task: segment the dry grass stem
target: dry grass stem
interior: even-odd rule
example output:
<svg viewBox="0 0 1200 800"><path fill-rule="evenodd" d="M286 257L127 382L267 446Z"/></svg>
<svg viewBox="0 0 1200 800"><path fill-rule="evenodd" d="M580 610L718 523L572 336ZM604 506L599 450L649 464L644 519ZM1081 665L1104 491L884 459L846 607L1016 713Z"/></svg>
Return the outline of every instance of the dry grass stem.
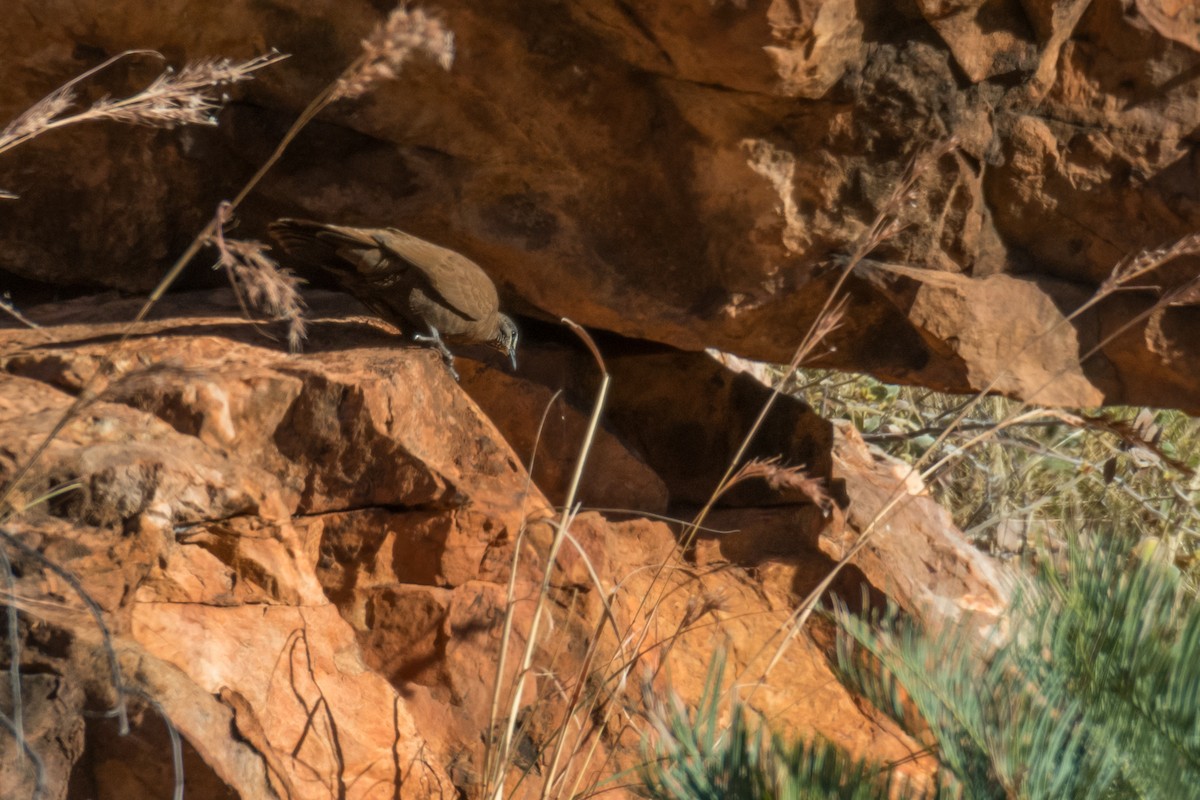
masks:
<svg viewBox="0 0 1200 800"><path fill-rule="evenodd" d="M1165 293L1161 301L1163 305L1172 307L1181 306L1191 306L1200 305L1200 275Z"/></svg>
<svg viewBox="0 0 1200 800"><path fill-rule="evenodd" d="M950 136L928 148L920 151L912 158L901 179L880 208L872 224L859 239L853 252L844 266L847 273L883 243L902 231L906 226L904 216L908 210L918 205L920 192L919 182L922 177L934 169L941 159L958 149L961 140L956 136ZM839 291L835 289L830 299Z"/></svg>
<svg viewBox="0 0 1200 800"><path fill-rule="evenodd" d="M507 656L509 652L513 626L516 595L516 584L521 553L529 527L529 520L524 513L525 503L533 486L532 477L540 445L551 410L563 393L560 388L552 396L543 410L526 474L521 500L521 505L524 517L513 544L513 554L506 591L505 613L498 653L495 679L489 716L488 735L485 749L484 782L490 781L496 761L496 732L499 727L499 714ZM481 787L481 792L486 792L486 785Z"/></svg>
<svg viewBox="0 0 1200 800"><path fill-rule="evenodd" d="M766 459L754 459L744 464L728 483L730 487L747 480L761 478L774 490L779 491L783 490L798 491L824 510L830 509L833 502L821 479L812 477L801 467L784 467L780 465L778 457Z"/></svg>
<svg viewBox="0 0 1200 800"><path fill-rule="evenodd" d="M75 93L69 85L60 88L36 103L7 125L0 133L0 153L22 141L26 140L49 128L54 121L62 116L75 102Z"/></svg>
<svg viewBox="0 0 1200 800"><path fill-rule="evenodd" d="M959 137L952 136L917 154L910 162L902 178L881 208L872 224L859 240L843 265L842 272L806 334L797 346L786 373L777 382L710 498L701 509L684 539L684 548L689 544L699 526L703 523L716 500L727 490L729 483L766 417L801 364L812 354L819 343L839 326L848 306L848 301L841 293L851 273L870 253L903 228L900 221L902 212L916 202L918 180L936 166L939 160L959 148Z"/></svg>
<svg viewBox="0 0 1200 800"><path fill-rule="evenodd" d="M212 94L217 89L251 79L254 72L279 61L287 56L273 52L247 61L235 61L228 58L204 60L187 64L177 72L170 66L143 91L128 98L117 100L105 98L94 104L87 114L98 118L154 127L172 128L178 125L216 125L218 112L227 98Z"/></svg>
<svg viewBox="0 0 1200 800"><path fill-rule="evenodd" d="M219 207L214 233L209 242L218 250L218 260L214 268L224 269L245 313L249 316L249 307L263 311L272 319L287 322L289 350L298 352L306 335L306 325L303 313L306 306L298 289L304 281L289 270L282 268L267 253L269 246L257 241L242 241L225 238L224 230L232 214L228 202Z"/></svg>
<svg viewBox="0 0 1200 800"><path fill-rule="evenodd" d="M39 325L26 317L17 309L8 295L0 296L0 310L6 313L24 325L30 328L39 328Z"/></svg>
<svg viewBox="0 0 1200 800"><path fill-rule="evenodd" d="M1041 333L1031 336L1019 352L1023 353L1037 341L1050 334L1061 325L1068 324L1109 295L1176 258L1200 254L1200 234L1191 234L1161 247L1143 251L1120 262L1094 296L1069 315ZM907 495L898 488L877 516L864 529L855 542L829 573L796 608L790 621L784 628L784 637L763 674L763 680L779 661L792 637L802 629L815 608L817 602L841 570L871 539L881 519L892 511ZM996 424L920 472L921 479L926 481L953 460L964 456L975 447L1007 428L1033 422L1039 417L1048 416L1077 427L1086 426L1084 419L1061 411L1027 410L1028 404L1024 402L1013 416ZM977 393L945 427L924 456L913 464L909 474L917 472L930 454L934 453L967 418L981 400L993 390L1003 376L1002 372ZM1085 361L1130 327L1179 296L1169 292L1149 309L1128 322L1080 357L1080 362ZM1175 291L1189 298L1192 281ZM1043 386L1029 395L1035 398Z"/></svg>
<svg viewBox="0 0 1200 800"><path fill-rule="evenodd" d="M920 472L921 479L926 481L953 461L962 458L979 445L1008 428L1036 423L1038 419L1048 417L1076 428L1101 427L1121 437L1128 445L1138 447L1160 458L1167 455L1159 451L1153 439L1132 428L1126 429L1120 424L1101 423L1061 411L1041 409L1027 410L1028 404L1023 402L1012 416L993 425ZM1119 263L1094 296L1064 319L1047 330L1030 338L1021 351L1028 349L1037 340L1053 332L1059 325L1068 324L1109 295L1176 258L1200 254L1200 234L1191 234L1161 247L1140 252ZM803 627L815 608L818 600L840 571L869 542L880 523L907 495L899 488L875 518L868 523L854 543L827 575L795 609L791 618L781 631L783 638L762 676L763 681L783 655L790 641ZM1192 280L1166 294L1148 310L1138 315L1080 357L1081 363L1133 325L1165 306L1193 300L1197 280ZM999 375L967 402L922 456L913 465L909 473L916 472L963 422L976 406L1000 381ZM1185 465L1168 462L1177 467Z"/></svg>
<svg viewBox="0 0 1200 800"><path fill-rule="evenodd" d="M535 603L526 643L511 692L510 703L494 758L489 759L493 771L485 775L485 782L495 782L484 787L485 796L498 800L504 796L505 786L504 773L512 757L515 731L524 684L530 673L534 653L541 631L541 625L550 592L554 566L563 543L571 539L569 531L578 509L575 500L579 485L598 427L611 379L600 353L587 331L569 319L563 317L562 322L573 330L590 350L600 369L602 377L572 477L566 495L562 514L555 526L555 533L546 557L545 566ZM505 624L507 630L511 625L512 607L510 602ZM510 576L510 585L514 584L516 562L514 557L514 576ZM501 680L502 674L497 672L497 681Z"/></svg>
<svg viewBox="0 0 1200 800"><path fill-rule="evenodd" d="M294 277L276 266L259 243L227 240L223 228L235 208L250 194L303 127L336 98L359 95L384 78L394 78L402 63L418 48L429 53L448 69L453 56L453 37L440 23L421 13L400 9L392 14L385 25L364 43L365 52L339 80L328 87L307 106L268 158L231 201L224 204L169 269L115 343L106 352L99 367L31 454L21 463L0 492L0 519L7 520L22 510L25 504L13 504L32 469L75 416L97 396L97 382L113 375L119 355L136 328L204 246L213 243L241 298L243 291L249 302L289 321L289 341L295 348L303 336L302 304ZM213 91L251 78L253 73L287 57L274 52L248 61L212 60L191 63L178 72L168 69L144 90L126 99L103 98L84 111L71 113L78 99L74 86L126 56L148 54L160 56L152 51L129 51L113 57L61 87L0 130L0 154L47 131L79 122L104 119L155 127L189 124L216 125L216 113L227 98ZM104 613L75 576L1 527L0 548L13 548L64 580L83 602L102 636L102 647L110 666L120 735L129 734L127 688ZM24 739L19 711L17 721L0 712L0 726L11 732L38 774L35 793L41 793L45 784L43 764ZM174 796L182 796L181 748L174 733L172 739L176 776ZM0 197L12 197L11 193L0 191Z"/></svg>
<svg viewBox="0 0 1200 800"><path fill-rule="evenodd" d="M1103 297L1122 287L1128 286L1131 282L1146 275L1172 260L1188 255L1200 255L1200 233L1194 233L1158 247L1141 251L1124 259L1116 265L1108 277L1101 285L1098 296Z"/></svg>
<svg viewBox="0 0 1200 800"><path fill-rule="evenodd" d="M0 712L0 727L7 731L17 742L23 757L28 759L34 774L35 784L32 797L38 799L46 795L46 776L44 763L38 754L32 748L23 733L16 725L13 720L2 712Z"/></svg>
<svg viewBox="0 0 1200 800"><path fill-rule="evenodd" d="M706 594L690 600L674 632L657 641L650 643L662 603L676 590L692 584L685 582L673 587L664 584L664 576L681 568L677 563L717 498L735 482L757 476L804 492L818 502L828 496L823 487L800 471L782 468L773 462L741 463L749 446L787 381L778 382L708 502L681 536L681 547L663 562L653 567L650 585L641 594L632 613L633 622L617 650L597 670L600 685L611 688L610 699L625 690L632 670L652 651L661 651L656 670L661 669L675 641L705 617L721 612L723 599ZM860 240L820 313L794 352L790 375L839 324L847 308L841 290L850 272L866 254L900 230L899 215L915 201L915 184L921 173L957 146L956 140L948 140L912 162L903 181L882 208L878 219ZM618 701L600 703L602 694L598 691L585 698L577 695L572 701L586 700L585 705L567 711L578 720L571 755L565 760L573 766L574 784L566 796L577 797L581 782L589 772L604 731L611 729L614 712L626 717L622 727L637 726ZM569 724L564 719L555 742L550 778L561 785L567 778L567 772L558 772ZM499 798L503 788L498 778L503 774L493 769L488 777L495 782L492 797ZM554 786L549 782L543 790L543 798L551 794ZM595 656L589 653L586 664Z"/></svg>
<svg viewBox="0 0 1200 800"><path fill-rule="evenodd" d="M23 700L20 675L21 655L21 645L17 607L14 603L9 602L5 604L5 631L9 646L9 684L12 713L11 719L15 738L23 744L19 752L21 759L28 746L25 743ZM7 595L11 598L16 592L16 585L11 563L3 547L0 547L0 570Z"/></svg>
<svg viewBox="0 0 1200 800"><path fill-rule="evenodd" d="M910 496L905 488L907 475L898 481L896 489L881 509L864 528L855 541L825 576L793 611L791 616L781 629L782 638L773 656L765 668L755 688L763 682L782 658L792 640L804 627L819 601L841 571L870 541L883 522L900 503ZM1033 409L1001 421L991 428L982 432L920 472L920 478L925 481L952 461L961 458L987 440L996 437L1003 429L1024 424L1040 417L1049 417L1074 426L1083 426L1083 420L1079 417L1057 409ZM914 465L910 473L918 468Z"/></svg>
<svg viewBox="0 0 1200 800"><path fill-rule="evenodd" d="M215 94L216 90L251 79L254 73L285 58L283 54L275 52L244 61L237 61L229 58L204 60L190 63L177 72L170 66L145 89L132 96L120 99L103 98L84 111L69 113L78 100L75 88L80 80L128 55L149 53L154 51L128 51L113 58L48 95L0 131L0 154L49 130L77 123L104 119L152 127L170 128L179 125L217 125L216 115L227 98Z"/></svg>
<svg viewBox="0 0 1200 800"><path fill-rule="evenodd" d="M337 81L331 96L331 102L344 99L353 99L361 96L383 81L395 79L406 61L415 54L422 53L433 59L445 70L450 70L455 54L453 33L437 18L427 14L422 10L400 6L392 11L385 22L381 24L362 42L363 54Z"/></svg>

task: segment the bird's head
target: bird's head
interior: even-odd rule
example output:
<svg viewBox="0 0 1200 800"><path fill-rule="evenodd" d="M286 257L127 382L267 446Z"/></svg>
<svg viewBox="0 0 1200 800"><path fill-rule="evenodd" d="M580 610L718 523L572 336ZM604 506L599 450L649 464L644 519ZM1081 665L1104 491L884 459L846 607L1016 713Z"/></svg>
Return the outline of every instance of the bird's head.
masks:
<svg viewBox="0 0 1200 800"><path fill-rule="evenodd" d="M515 371L517 366L516 353L519 335L518 329L512 319L504 314L499 315L496 335L489 343L492 347L508 356Z"/></svg>

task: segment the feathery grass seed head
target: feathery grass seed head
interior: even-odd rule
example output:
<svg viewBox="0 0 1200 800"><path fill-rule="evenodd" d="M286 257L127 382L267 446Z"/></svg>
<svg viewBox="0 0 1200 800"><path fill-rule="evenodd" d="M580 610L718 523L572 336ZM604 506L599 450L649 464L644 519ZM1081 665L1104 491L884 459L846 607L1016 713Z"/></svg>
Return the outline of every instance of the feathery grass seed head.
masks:
<svg viewBox="0 0 1200 800"><path fill-rule="evenodd" d="M424 53L446 70L450 70L455 54L453 33L441 21L419 9L412 10L400 5L362 42L363 54L339 80L332 96L332 101L360 97L379 83L396 78L404 63L418 52Z"/></svg>

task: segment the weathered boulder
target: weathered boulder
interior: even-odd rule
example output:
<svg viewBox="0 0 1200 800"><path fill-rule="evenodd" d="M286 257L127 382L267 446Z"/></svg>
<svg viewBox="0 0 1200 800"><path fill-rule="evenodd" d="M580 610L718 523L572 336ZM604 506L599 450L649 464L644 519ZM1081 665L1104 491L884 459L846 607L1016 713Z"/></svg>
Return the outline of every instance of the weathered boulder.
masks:
<svg viewBox="0 0 1200 800"><path fill-rule="evenodd" d="M352 224L394 224L463 251L488 267L517 309L692 350L710 346L760 360L786 361L834 285L838 255L850 251L888 201L915 149L953 135L961 146L923 174L902 207L905 227L878 254L917 273L878 281L865 271L851 278L849 314L824 348L821 362L954 391L991 386L1019 395L1061 373L1068 379L1038 401L1062 403L1140 403L1200 409L1200 348L1192 305L1161 307L1122 333L1127 322L1151 310L1160 294L1195 277L1195 257L1168 265L1069 324L1060 321L1098 288L1122 256L1195 231L1200 219L1190 140L1200 111L1195 20L1175 4L1144 0L983 0L905 4L818 0L505 2L448 0L433 6L457 36L457 58L450 73L415 60L399 79L358 100L334 105L302 134L243 210L242 231L260 232L269 218L285 212ZM12 117L58 85L123 49L153 47L173 62L220 55L249 57L273 46L293 55L238 92L219 129L148 131L100 124L53 132L0 158L0 185L22 195L0 215L0 270L60 286L110 286L144 291L211 214L262 161L299 110L352 59L384 10L369 0L237 0L220 5L181 0L153 4L16 0L0 33L0 117ZM92 94L143 85L160 65L142 59L96 77ZM923 274L960 279L955 302Z"/></svg>
<svg viewBox="0 0 1200 800"><path fill-rule="evenodd" d="M511 687L529 634L556 513L531 481L513 450L431 351L409 347L332 296L315 293L310 351L291 357L240 318L229 292L178 295L114 350L130 301L96 299L29 311L45 328L0 330L0 476L6 484L89 380L104 391L65 427L12 497L25 510L4 527L20 613L27 740L55 771L45 786L50 797L158 797L174 783L166 718L181 737L186 789L202 796L265 797L480 795L506 614L513 615L502 685ZM641 733L638 682L645 675L695 701L717 646L729 652L730 676L763 677L751 703L789 731L824 735L854 751L890 761L913 757L918 749L890 725L867 717L830 671L827 637L797 638L772 672L762 676L782 627L815 577L823 573L880 494L901 488L917 509L894 516L836 589L847 598L888 593L913 612L937 621L1000 606L1004 590L968 545L939 531L905 527L928 512L919 489L866 456L860 471L850 449L833 459L853 501L847 515L808 503L724 509L746 527L721 542L709 527L684 551L674 523L587 513L575 518L551 576L546 619L532 652L507 781L515 796L535 796L549 776L557 733L573 714L557 779L582 785L636 764ZM497 415L538 416L547 387L520 375L492 382L464 363L470 383L511 395ZM121 674L135 736L116 736L117 721L100 714L118 701L106 641L66 574L95 601ZM0 737L0 781L6 795L32 783L11 737ZM594 466L635 464L615 432ZM871 484L862 512L852 511L862 481ZM771 523L762 533L747 523L756 512ZM929 768L918 758L906 767L918 779ZM108 354L117 372L96 374ZM621 484L600 482L595 490L615 493ZM666 372L661 353L646 362ZM595 746L595 758L571 757ZM503 691L502 717L513 702Z"/></svg>

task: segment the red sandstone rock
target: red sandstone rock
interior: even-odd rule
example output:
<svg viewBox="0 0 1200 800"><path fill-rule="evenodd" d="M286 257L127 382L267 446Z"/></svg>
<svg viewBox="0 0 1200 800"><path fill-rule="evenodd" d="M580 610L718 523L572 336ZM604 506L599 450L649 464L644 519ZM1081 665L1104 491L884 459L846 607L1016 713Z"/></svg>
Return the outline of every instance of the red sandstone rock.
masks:
<svg viewBox="0 0 1200 800"><path fill-rule="evenodd" d="M226 294L180 296L162 307L167 317L143 324L115 359L122 371L53 444L18 495L28 504L67 479L81 488L30 507L11 528L22 541L77 576L101 609L130 692L133 736L117 737L115 720L79 716L116 702L98 629L66 582L30 556L15 553L26 668L61 682L60 704L39 703L43 683L30 682L30 745L45 746L56 771L51 796L143 798L169 793L173 781L168 738L150 697L182 736L186 789L201 796L377 797L480 796L493 698L511 566L516 562L512 632L502 685L511 688L528 638L556 515L491 422L448 376L436 353L399 345L394 336L353 318L331 317L318 301L309 353L287 356L238 319ZM563 793L638 763L641 680L696 700L716 647L729 651L729 679L759 682L745 699L791 733L818 734L884 761L912 756L917 748L890 725L865 715L828 669L827 630L794 640L769 673L780 630L807 589L824 574L852 529L832 527L817 505L776 504L718 510L698 544L683 552L668 523L585 514L575 519L551 576L546 615L522 695L507 785L515 797L534 796L549 778L557 732L572 713L555 791ZM110 350L125 304L112 301L30 311L52 327L0 331L0 471L7 480ZM1003 593L983 560L945 528L921 528L931 504L914 488L914 506L902 506L834 590L848 598L885 591L917 614L945 620L996 603ZM849 492L848 525L859 526L899 475L850 443L821 457ZM701 373L714 385L750 391L748 375L723 375L710 357L654 354L613 359L618 380L655 370L660 393ZM796 406L765 442L779 450L813 444L806 409ZM526 377L495 379L470 366L467 384L536 399L546 391ZM649 470L623 450L619 424L594 454L597 468ZM527 431L536 403L492 403L501 428ZM689 400L675 404L673 426L707 409ZM28 776L5 765L4 786L28 786ZM11 738L0 737L0 763L12 763ZM631 415L638 407L615 391L616 407ZM707 410L723 416L738 406L714 403ZM906 767L918 779L929 767L919 760ZM720 425L713 417L691 420L697 427Z"/></svg>
<svg viewBox="0 0 1200 800"><path fill-rule="evenodd" d="M944 389L979 389L1007 368L1014 394L1043 383L1046 371L1067 370L1053 402L1176 405L1197 411L1200 346L1191 308L1165 308L1159 325L1138 324L1114 342L1106 338L1195 274L1195 260L1178 262L1070 324L1043 329L1050 306L1065 316L1096 290L1123 256L1197 230L1200 210L1190 163L1200 96L1189 79L1197 48L1196 20L1186 4L1161 0L1092 3L1085 0L921 0L914 4L820 0L753 2L471 2L445 0L433 6L457 36L458 58L449 73L419 61L368 97L332 107L298 139L241 212L244 235L260 235L267 220L283 213L365 225L395 224L466 253L487 267L516 309L692 350L710 346L760 360L787 361L838 276L829 259L849 251L891 195L915 147L956 134L962 147L924 175L904 215L908 227L877 255L917 271L960 278L963 302L914 302L931 287L880 285L864 272L851 280L851 313L831 338L825 363ZM365 0L201 3L185 0L154 5L93 0L44 8L44 0L17 0L0 35L0 119L10 119L65 81L125 48L158 47L172 63L211 56L251 56L273 46L294 55L239 90L219 129L142 130L104 124L55 131L0 159L0 186L19 193L0 221L4 271L56 284L144 290L262 160L298 112L359 50L361 40L382 17L379 5ZM140 88L161 65L133 62L96 78L92 94ZM994 333L1043 330L1035 361L1019 340ZM1001 274L1018 280L974 285Z"/></svg>

